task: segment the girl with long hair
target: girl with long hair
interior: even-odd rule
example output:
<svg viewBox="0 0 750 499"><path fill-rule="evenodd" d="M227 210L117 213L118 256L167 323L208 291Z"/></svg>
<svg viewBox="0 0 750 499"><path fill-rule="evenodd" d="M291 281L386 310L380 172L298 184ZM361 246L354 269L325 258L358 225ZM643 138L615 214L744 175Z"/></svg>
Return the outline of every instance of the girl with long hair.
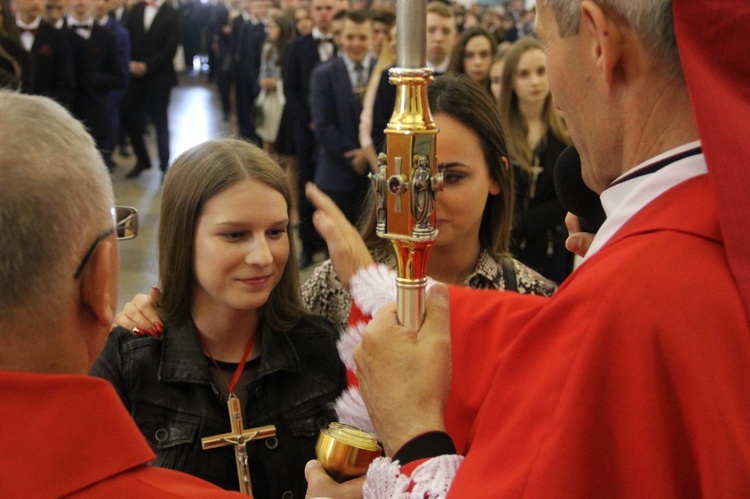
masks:
<svg viewBox="0 0 750 499"><path fill-rule="evenodd" d="M275 436L247 443L252 490L256 497L304 497L306 486L304 464L314 457L318 431L336 419L332 404L345 385L345 372L336 351L337 332L329 322L304 310L300 299L298 271L290 229L290 189L282 169L258 147L243 141L230 139L199 144L178 157L164 181L158 242L161 298L156 310L160 320L160 337L137 336L138 328L116 328L110 335L91 373L110 380L157 455L155 465L184 471L228 489L239 489L233 444L203 451L200 439L232 431L227 404L232 395L238 397L245 429L275 425Z"/></svg>
<svg viewBox="0 0 750 499"><path fill-rule="evenodd" d="M549 279L560 284L572 270L572 254L565 249L567 233L564 223L566 212L557 198L554 186L554 165L560 153L571 142L562 117L554 103L547 78L545 56L540 43L534 38L526 37L516 41L506 55L500 99L500 114L508 141L508 150L517 173L517 199L512 241L512 252L514 256Z"/></svg>

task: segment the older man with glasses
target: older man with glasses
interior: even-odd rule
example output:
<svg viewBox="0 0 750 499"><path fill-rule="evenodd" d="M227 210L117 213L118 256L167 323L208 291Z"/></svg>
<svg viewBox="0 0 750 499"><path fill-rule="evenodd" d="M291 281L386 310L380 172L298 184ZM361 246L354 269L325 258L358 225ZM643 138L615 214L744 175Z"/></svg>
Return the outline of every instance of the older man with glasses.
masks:
<svg viewBox="0 0 750 499"><path fill-rule="evenodd" d="M138 228L135 208L113 207L113 193L109 175L90 135L61 106L45 98L0 91L0 291L0 420L4 421L0 433L0 497L109 496L126 492L135 497L211 497L231 494L193 477L164 469L147 467L154 455L109 382L86 376L109 331L117 302L118 252L116 240L136 237Z"/></svg>

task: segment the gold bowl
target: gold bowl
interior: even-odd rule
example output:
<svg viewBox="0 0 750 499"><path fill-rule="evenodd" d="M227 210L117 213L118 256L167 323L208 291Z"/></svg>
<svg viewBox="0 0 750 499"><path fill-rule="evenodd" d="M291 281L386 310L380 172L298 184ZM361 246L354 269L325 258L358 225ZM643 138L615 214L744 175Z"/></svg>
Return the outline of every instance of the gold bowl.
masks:
<svg viewBox="0 0 750 499"><path fill-rule="evenodd" d="M361 476L366 473L370 463L382 454L382 448L378 445L376 436L358 428L338 422L332 422L327 429L321 429L316 445L316 456L329 475L338 482Z"/></svg>

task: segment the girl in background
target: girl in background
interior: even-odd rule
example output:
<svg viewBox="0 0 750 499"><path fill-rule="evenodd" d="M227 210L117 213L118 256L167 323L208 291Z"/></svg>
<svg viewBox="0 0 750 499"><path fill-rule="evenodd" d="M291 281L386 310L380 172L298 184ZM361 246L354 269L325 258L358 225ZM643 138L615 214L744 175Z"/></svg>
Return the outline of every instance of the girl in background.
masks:
<svg viewBox="0 0 750 499"><path fill-rule="evenodd" d="M491 64L497 48L494 38L487 30L479 26L474 26L463 31L452 52L449 67L451 71L461 74L465 74L472 80L491 95L489 73Z"/></svg>
<svg viewBox="0 0 750 499"><path fill-rule="evenodd" d="M519 40L510 48L506 57L500 101L500 114L508 141L508 150L517 172L517 199L511 250L515 257L548 278L560 284L572 270L573 256L565 248L567 233L564 223L566 212L557 198L554 186L554 165L560 153L570 142L564 122L552 99L546 72L545 55L539 42L530 36Z"/></svg>
<svg viewBox="0 0 750 499"><path fill-rule="evenodd" d="M286 49L293 36L291 23L287 18L281 15L274 15L269 21L267 28L267 38L262 48L259 80L260 92L256 100L259 123L256 127L256 132L263 141L263 149L268 153L276 152L275 144L280 133L289 135L286 130L280 130L281 123L286 101L284 96L282 78L282 67ZM288 140L285 136L284 141Z"/></svg>

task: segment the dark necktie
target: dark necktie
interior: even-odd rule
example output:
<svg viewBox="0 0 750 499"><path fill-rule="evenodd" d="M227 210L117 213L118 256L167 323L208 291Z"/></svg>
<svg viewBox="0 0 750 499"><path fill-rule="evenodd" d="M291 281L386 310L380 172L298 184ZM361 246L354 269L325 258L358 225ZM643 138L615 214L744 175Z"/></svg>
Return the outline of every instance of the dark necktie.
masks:
<svg viewBox="0 0 750 499"><path fill-rule="evenodd" d="M355 87L354 91L362 104L365 92L366 89L365 84L365 72L364 67L361 62L357 62L354 67L355 73Z"/></svg>

